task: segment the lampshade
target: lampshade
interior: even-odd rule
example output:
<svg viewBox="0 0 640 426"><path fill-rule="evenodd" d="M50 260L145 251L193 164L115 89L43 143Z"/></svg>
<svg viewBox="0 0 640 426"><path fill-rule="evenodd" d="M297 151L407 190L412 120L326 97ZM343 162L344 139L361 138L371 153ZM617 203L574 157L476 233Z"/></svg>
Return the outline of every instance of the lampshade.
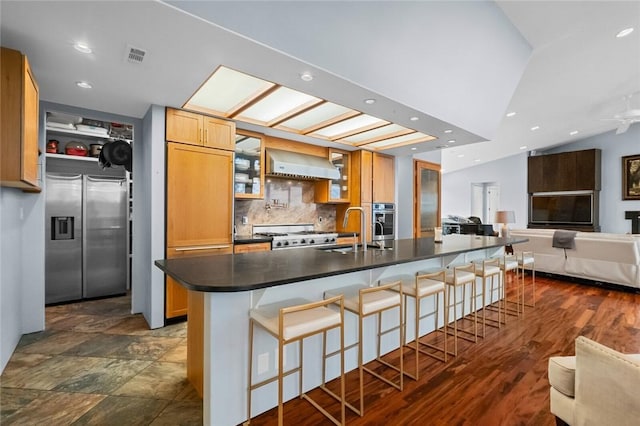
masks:
<svg viewBox="0 0 640 426"><path fill-rule="evenodd" d="M497 211L496 214L496 218L495 222L504 224L511 223L515 223L515 212L513 211Z"/></svg>

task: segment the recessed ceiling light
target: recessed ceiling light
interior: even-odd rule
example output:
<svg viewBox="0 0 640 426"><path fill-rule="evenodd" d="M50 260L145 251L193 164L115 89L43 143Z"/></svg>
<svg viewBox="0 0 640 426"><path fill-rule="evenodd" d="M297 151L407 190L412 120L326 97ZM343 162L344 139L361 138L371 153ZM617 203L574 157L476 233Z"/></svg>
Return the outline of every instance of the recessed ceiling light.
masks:
<svg viewBox="0 0 640 426"><path fill-rule="evenodd" d="M527 149L527 146L525 145L519 147L520 150L524 150Z"/></svg>
<svg viewBox="0 0 640 426"><path fill-rule="evenodd" d="M448 129L444 130L445 135L446 134L449 134L453 132L453 130L449 129Z"/></svg>
<svg viewBox="0 0 640 426"><path fill-rule="evenodd" d="M464 154L458 154L457 157L459 158L463 158L464 156Z"/></svg>
<svg viewBox="0 0 640 426"><path fill-rule="evenodd" d="M85 43L81 42L78 42L73 45L74 49L82 53L88 54L92 53L92 49Z"/></svg>
<svg viewBox="0 0 640 426"><path fill-rule="evenodd" d="M77 81L76 84L79 87L85 89L91 89L92 87L93 86L89 83L84 81Z"/></svg>
<svg viewBox="0 0 640 426"><path fill-rule="evenodd" d="M513 111L508 113L507 112L506 117L512 117L516 115L516 112Z"/></svg>
<svg viewBox="0 0 640 426"><path fill-rule="evenodd" d="M313 76L312 74L308 72L305 72L301 74L300 77L303 81L308 82L312 81L314 77Z"/></svg>
<svg viewBox="0 0 640 426"><path fill-rule="evenodd" d="M573 130L575 131L571 131L569 134L572 136L575 135L579 133L577 130Z"/></svg>
<svg viewBox="0 0 640 426"><path fill-rule="evenodd" d="M412 147L411 150L417 150L417 148L416 147Z"/></svg>
<svg viewBox="0 0 640 426"><path fill-rule="evenodd" d="M531 131L535 131L539 129L540 127L541 126L536 126L538 125L531 127Z"/></svg>
<svg viewBox="0 0 640 426"><path fill-rule="evenodd" d="M617 38L621 38L627 36L633 32L634 30L634 28L632 27L621 30L618 34L617 32L616 36Z"/></svg>
<svg viewBox="0 0 640 426"><path fill-rule="evenodd" d="M450 139L452 140L448 140L447 143L451 143L452 144L456 142L456 140L454 139Z"/></svg>
<svg viewBox="0 0 640 426"><path fill-rule="evenodd" d="M365 104L369 104L370 105L375 103L376 101L375 99L371 98L367 99L365 99L364 102Z"/></svg>
<svg viewBox="0 0 640 426"><path fill-rule="evenodd" d="M481 159L475 159L474 162L476 162L476 163L481 161Z"/></svg>
<svg viewBox="0 0 640 426"><path fill-rule="evenodd" d="M419 119L419 117L415 116L410 117L410 120L413 121L418 121Z"/></svg>

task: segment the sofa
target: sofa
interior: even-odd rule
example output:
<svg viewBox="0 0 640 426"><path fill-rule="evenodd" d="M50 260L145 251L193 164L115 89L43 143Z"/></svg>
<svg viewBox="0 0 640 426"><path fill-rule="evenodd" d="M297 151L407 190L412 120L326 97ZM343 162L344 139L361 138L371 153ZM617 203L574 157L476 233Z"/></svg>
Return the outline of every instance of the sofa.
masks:
<svg viewBox="0 0 640 426"><path fill-rule="evenodd" d="M580 335L575 342L575 356L560 356L548 358L548 374L550 386L550 411L558 419L557 423L574 426L583 425L614 425L619 426L640 424L640 394L637 389L640 384L640 355L625 355Z"/></svg>
<svg viewBox="0 0 640 426"><path fill-rule="evenodd" d="M551 245L555 229L517 229L511 231L511 236L527 238L527 242L514 245L515 251L533 251L535 259L535 270L543 272L636 288L640 288L640 235L582 232L577 232L575 239L575 249L556 248Z"/></svg>

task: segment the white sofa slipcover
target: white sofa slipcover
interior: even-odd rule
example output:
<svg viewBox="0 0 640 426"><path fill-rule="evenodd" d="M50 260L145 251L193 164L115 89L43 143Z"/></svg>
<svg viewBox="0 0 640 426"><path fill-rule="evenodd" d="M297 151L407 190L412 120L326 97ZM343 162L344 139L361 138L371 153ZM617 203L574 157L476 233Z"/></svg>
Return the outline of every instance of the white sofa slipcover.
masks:
<svg viewBox="0 0 640 426"><path fill-rule="evenodd" d="M640 420L640 395L637 390L640 379L640 355L625 355L580 335L575 342L576 356L561 356L549 358L548 371L550 386L550 412L569 425L614 425L618 426L637 425Z"/></svg>
<svg viewBox="0 0 640 426"><path fill-rule="evenodd" d="M575 249L563 249L551 247L555 229L522 229L510 231L512 236L528 238L528 242L517 244L514 248L519 251L533 251L535 259L535 269L538 271L633 287L640 288L640 235L581 232L577 233L575 239Z"/></svg>

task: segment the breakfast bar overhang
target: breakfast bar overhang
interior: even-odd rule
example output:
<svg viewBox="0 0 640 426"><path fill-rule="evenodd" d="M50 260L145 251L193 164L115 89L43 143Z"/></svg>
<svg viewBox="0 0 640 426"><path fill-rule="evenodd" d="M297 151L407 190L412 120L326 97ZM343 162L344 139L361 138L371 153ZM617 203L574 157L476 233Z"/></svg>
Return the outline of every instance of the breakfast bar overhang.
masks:
<svg viewBox="0 0 640 426"><path fill-rule="evenodd" d="M414 275L418 272L500 255L506 245L526 242L525 238L503 238L469 235L446 235L441 243L434 243L433 238L395 240L391 249L370 249L353 252L308 248L254 253L157 260L154 264L189 290L188 337L188 377L203 394L204 425L235 425L247 420L246 401L248 378L248 313L251 308L299 296L311 300L321 300L326 290L352 284L376 285L379 280L398 275ZM265 335L256 337L254 348L254 377L263 379L275 375L277 363L274 340ZM311 337L305 345L305 365L318 365L305 373L303 387L310 390L321 383L321 369L320 342ZM252 417L277 405L275 382L254 392ZM285 401L298 395L296 374L285 379ZM296 347L290 347L284 354L285 364L296 365L298 361ZM346 352L345 357L345 372L357 368L356 355ZM397 338L382 341L382 354L397 349ZM354 341L356 334L353 324L346 323L345 344ZM330 362L326 365L329 378L339 375L339 366ZM364 362L375 358L375 348L364 346ZM406 340L411 340L416 333L408 324ZM374 326L365 323L366 333L375 335ZM329 344L337 342L338 336L328 334ZM427 327L420 334L433 331ZM407 306L409 316L414 307Z"/></svg>

